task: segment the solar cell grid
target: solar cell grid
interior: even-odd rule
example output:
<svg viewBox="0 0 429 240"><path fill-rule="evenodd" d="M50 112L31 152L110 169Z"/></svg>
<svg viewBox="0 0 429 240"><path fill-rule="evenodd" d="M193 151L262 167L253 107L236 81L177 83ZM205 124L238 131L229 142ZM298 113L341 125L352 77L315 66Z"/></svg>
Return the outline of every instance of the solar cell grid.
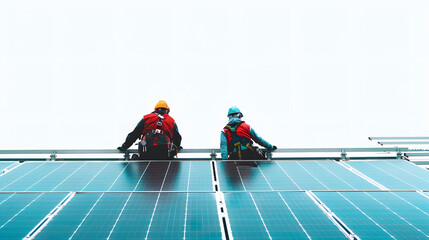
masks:
<svg viewBox="0 0 429 240"><path fill-rule="evenodd" d="M330 192L317 192L316 195L333 211L360 237L366 239L392 238L397 239L425 239L429 237L426 232L429 230L427 223L429 219L428 215L416 205L410 203L405 198L401 198L401 193L377 192L344 192L340 193ZM428 204L429 200L421 198L422 203Z"/></svg>
<svg viewBox="0 0 429 240"><path fill-rule="evenodd" d="M347 164L361 172L376 181L383 185L389 189L394 190L410 190L425 189L428 187L429 173L425 174L418 174L418 177L405 171L395 166L399 163L403 167L403 161L391 162L382 161L378 162L374 161L351 161L347 163ZM424 169L417 169L419 173Z"/></svg>
<svg viewBox="0 0 429 240"><path fill-rule="evenodd" d="M0 217L0 239L4 227L12 234L27 235L68 193L43 193L51 191L74 191L78 192L35 238L38 239L107 239L171 239L222 239L223 225L219 218L216 194L207 191L213 191L214 178L219 179L220 190L225 192L225 205L229 219L230 235L238 239L265 239L269 238L288 239L342 239L347 238L305 192L297 190L316 190L316 194L346 225L362 239L373 239L388 238L405 239L410 236L425 239L429 238L428 192L365 192L379 188L334 161L275 161L244 164L231 162L216 162L217 170L213 171L210 161L130 161L126 162L27 162L0 177L0 211L5 213ZM346 163L374 179L396 189L423 189L429 181L427 171L404 161L355 161ZM24 222L25 227L19 231L15 230L13 224ZM25 220L33 215L38 216L29 223ZM19 193L19 191L42 191L39 193ZM47 200L47 194L61 194ZM334 190L339 192L321 192L317 190ZM143 193L135 191L161 191ZM276 192L286 190L299 192ZM28 194L26 198L21 194ZM17 193L4 193L8 191Z"/></svg>
<svg viewBox="0 0 429 240"><path fill-rule="evenodd" d="M0 162L0 175L1 175L3 170L17 163L18 162Z"/></svg>
<svg viewBox="0 0 429 240"><path fill-rule="evenodd" d="M3 200L0 204L0 210L1 214L0 221L0 239L22 239L68 194L65 193L21 193L17 194L7 194L1 197ZM0 195L4 195L6 193L0 193Z"/></svg>

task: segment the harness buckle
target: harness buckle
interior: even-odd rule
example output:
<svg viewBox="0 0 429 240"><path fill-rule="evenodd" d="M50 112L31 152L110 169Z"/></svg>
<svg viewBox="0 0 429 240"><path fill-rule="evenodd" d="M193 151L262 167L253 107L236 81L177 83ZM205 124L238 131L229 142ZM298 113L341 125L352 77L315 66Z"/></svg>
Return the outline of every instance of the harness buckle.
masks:
<svg viewBox="0 0 429 240"><path fill-rule="evenodd" d="M151 133L157 134L161 134L164 132L160 129L155 129L151 131L153 132Z"/></svg>

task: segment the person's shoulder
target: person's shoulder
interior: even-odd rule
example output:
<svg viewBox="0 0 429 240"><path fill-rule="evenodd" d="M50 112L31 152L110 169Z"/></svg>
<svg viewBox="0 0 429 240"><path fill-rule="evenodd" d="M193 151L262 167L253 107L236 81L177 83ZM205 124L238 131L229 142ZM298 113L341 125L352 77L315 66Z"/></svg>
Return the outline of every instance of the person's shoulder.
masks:
<svg viewBox="0 0 429 240"><path fill-rule="evenodd" d="M143 119L145 119L154 115L156 114L153 112L150 113L143 116Z"/></svg>

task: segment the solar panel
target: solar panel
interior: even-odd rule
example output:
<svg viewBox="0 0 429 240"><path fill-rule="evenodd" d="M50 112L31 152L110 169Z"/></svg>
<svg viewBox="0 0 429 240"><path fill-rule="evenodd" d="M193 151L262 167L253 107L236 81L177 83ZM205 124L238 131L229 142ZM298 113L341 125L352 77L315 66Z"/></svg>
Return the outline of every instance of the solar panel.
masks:
<svg viewBox="0 0 429 240"><path fill-rule="evenodd" d="M429 172L410 163L405 161L351 161L347 163L347 164L361 172L389 189L396 190L425 189L429 189Z"/></svg>
<svg viewBox="0 0 429 240"><path fill-rule="evenodd" d="M253 162L203 161L78 161L70 162L66 161L26 162L19 164L15 162L4 162L2 166L12 169L0 176L0 238L73 239L270 239L370 239L393 238L398 239L429 238L429 199L428 190L429 176L427 171L408 162L398 161L266 161Z"/></svg>
<svg viewBox="0 0 429 240"><path fill-rule="evenodd" d="M145 193L138 192L130 193L111 193L78 193L50 223L37 235L37 239L142 239L146 238L153 239L218 239L222 238L216 207L216 201L214 193Z"/></svg>
<svg viewBox="0 0 429 240"><path fill-rule="evenodd" d="M271 238L280 239L347 239L312 200L303 192L266 192L264 193L258 192L252 193L225 193L225 197L232 233L235 239L266 239Z"/></svg>
<svg viewBox="0 0 429 240"><path fill-rule="evenodd" d="M15 162L0 162L0 175L8 168L17 163Z"/></svg>
<svg viewBox="0 0 429 240"><path fill-rule="evenodd" d="M256 165L250 163L246 165L238 165L233 162L218 162L218 165L221 190L228 191L239 191L245 189L249 191L286 190L351 190L355 189L366 190L377 190L377 187L353 173L346 168L334 161L271 161L269 162L260 162Z"/></svg>
<svg viewBox="0 0 429 240"><path fill-rule="evenodd" d="M66 193L0 193L0 239L20 239L25 238L28 233L49 213L53 210L58 203L68 194Z"/></svg>
<svg viewBox="0 0 429 240"><path fill-rule="evenodd" d="M364 239L380 239L384 238L403 239L427 239L429 236L429 218L427 212L401 197L401 193L389 192L316 192L316 195L350 228L359 236ZM414 197L418 197L419 204L429 204L429 200L419 194L414 192Z"/></svg>
<svg viewBox="0 0 429 240"><path fill-rule="evenodd" d="M166 179L163 190L168 191L187 191L188 179L189 176L189 191L213 191L213 186L211 176L211 167L210 162L174 162L165 161L161 162L42 162L31 162L23 164L11 172L1 177L0 186L0 191L160 191L162 181L166 176Z"/></svg>

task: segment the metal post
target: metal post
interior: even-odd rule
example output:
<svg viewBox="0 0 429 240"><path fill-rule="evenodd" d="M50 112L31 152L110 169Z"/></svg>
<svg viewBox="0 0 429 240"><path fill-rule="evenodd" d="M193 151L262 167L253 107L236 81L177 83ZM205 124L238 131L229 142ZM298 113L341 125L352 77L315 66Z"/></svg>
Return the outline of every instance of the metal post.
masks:
<svg viewBox="0 0 429 240"><path fill-rule="evenodd" d="M214 151L212 151L210 155L211 159L212 160L216 160L216 152Z"/></svg>
<svg viewBox="0 0 429 240"><path fill-rule="evenodd" d="M272 152L271 151L267 151L267 160L272 160Z"/></svg>
<svg viewBox="0 0 429 240"><path fill-rule="evenodd" d="M128 151L125 151L124 158L125 161L128 161L129 160L129 156L130 156Z"/></svg>
<svg viewBox="0 0 429 240"><path fill-rule="evenodd" d="M347 156L347 154L343 149L341 152L341 160L345 161Z"/></svg>
<svg viewBox="0 0 429 240"><path fill-rule="evenodd" d="M56 160L56 156L58 156L54 153L53 152L50 156L50 161L55 161Z"/></svg>
<svg viewBox="0 0 429 240"><path fill-rule="evenodd" d="M402 153L398 150L396 155L396 159L402 159Z"/></svg>

